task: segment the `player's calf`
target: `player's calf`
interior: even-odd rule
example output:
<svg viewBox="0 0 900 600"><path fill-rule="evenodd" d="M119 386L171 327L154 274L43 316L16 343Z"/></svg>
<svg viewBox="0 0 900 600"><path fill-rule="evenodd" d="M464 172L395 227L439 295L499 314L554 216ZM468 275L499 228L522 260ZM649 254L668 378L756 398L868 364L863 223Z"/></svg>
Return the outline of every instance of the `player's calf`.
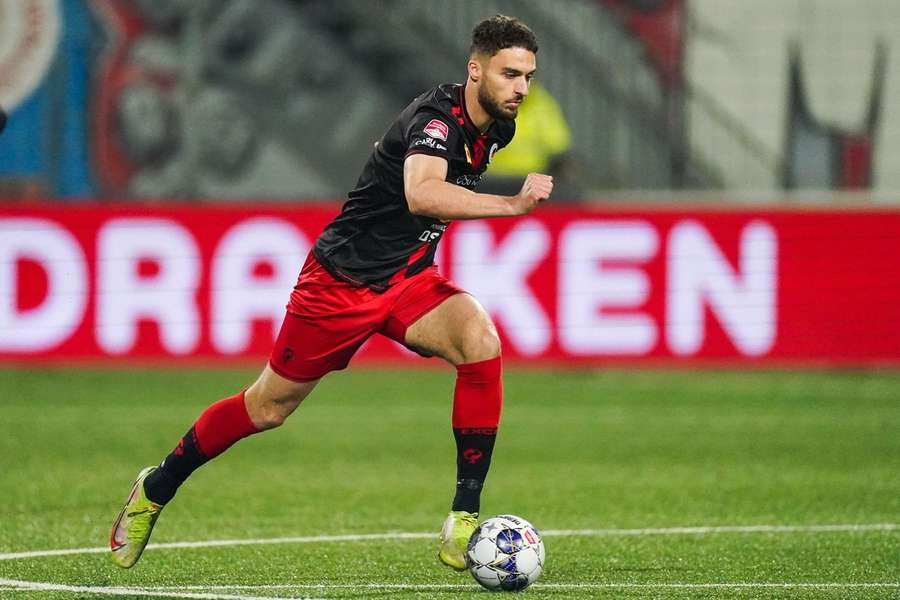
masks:
<svg viewBox="0 0 900 600"><path fill-rule="evenodd" d="M465 552L469 537L477 524L481 493L490 465L502 407L502 380L501 357L497 357L474 363L457 365L458 374L454 400L452 423L457 450L457 473L456 492L450 514L445 522L441 535L439 557L442 562L456 569L465 569Z"/></svg>
<svg viewBox="0 0 900 600"><path fill-rule="evenodd" d="M245 392L243 392L217 402L206 409L155 471L149 474L144 483L144 490L149 500L158 504L163 505L170 501L181 484L198 468L227 449L239 440L260 431L251 419L245 404Z"/></svg>
<svg viewBox="0 0 900 600"><path fill-rule="evenodd" d="M452 510L479 513L481 491L489 469L502 409L502 364L500 356L475 363L459 365L452 415L452 426L457 449L457 486Z"/></svg>

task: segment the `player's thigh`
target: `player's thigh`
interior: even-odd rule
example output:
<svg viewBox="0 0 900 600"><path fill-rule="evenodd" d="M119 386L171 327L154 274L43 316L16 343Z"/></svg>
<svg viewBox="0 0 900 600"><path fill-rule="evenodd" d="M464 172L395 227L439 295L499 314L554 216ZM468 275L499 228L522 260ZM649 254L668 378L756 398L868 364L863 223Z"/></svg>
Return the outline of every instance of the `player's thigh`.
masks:
<svg viewBox="0 0 900 600"><path fill-rule="evenodd" d="M247 390L245 394L245 402L249 415L256 426L261 429L268 429L280 425L293 412L315 387L319 379L301 382L288 379L278 374L267 364L257 380Z"/></svg>
<svg viewBox="0 0 900 600"><path fill-rule="evenodd" d="M404 341L407 345L423 350L429 354L440 356L455 365L481 361L500 356L500 344L495 327L488 313L474 297L466 293L458 293L446 299L407 328Z"/></svg>

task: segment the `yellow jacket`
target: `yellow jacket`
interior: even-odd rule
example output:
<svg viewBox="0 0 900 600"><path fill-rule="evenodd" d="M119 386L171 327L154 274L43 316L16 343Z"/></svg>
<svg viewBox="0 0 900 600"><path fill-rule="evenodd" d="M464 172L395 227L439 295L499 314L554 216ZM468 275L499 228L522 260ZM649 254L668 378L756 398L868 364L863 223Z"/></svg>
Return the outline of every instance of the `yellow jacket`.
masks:
<svg viewBox="0 0 900 600"><path fill-rule="evenodd" d="M546 173L552 158L567 151L571 144L571 133L559 105L550 93L535 81L530 86L529 94L520 107L516 121L516 132L513 140L507 147L496 153L490 164L489 173L493 175L510 176L526 175L531 172Z"/></svg>

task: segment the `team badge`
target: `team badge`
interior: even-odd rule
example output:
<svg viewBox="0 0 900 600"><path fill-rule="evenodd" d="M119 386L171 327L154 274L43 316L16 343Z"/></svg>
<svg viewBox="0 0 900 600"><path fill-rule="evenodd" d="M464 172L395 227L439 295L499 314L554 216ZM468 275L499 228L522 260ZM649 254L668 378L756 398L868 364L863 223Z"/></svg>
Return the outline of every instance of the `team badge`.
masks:
<svg viewBox="0 0 900 600"><path fill-rule="evenodd" d="M488 157L488 163L490 164L496 152L498 151L499 147L497 143L493 143L491 147Z"/></svg>
<svg viewBox="0 0 900 600"><path fill-rule="evenodd" d="M447 141L449 129L448 125L438 119L432 119L424 128L424 133L433 138L439 139L443 141Z"/></svg>

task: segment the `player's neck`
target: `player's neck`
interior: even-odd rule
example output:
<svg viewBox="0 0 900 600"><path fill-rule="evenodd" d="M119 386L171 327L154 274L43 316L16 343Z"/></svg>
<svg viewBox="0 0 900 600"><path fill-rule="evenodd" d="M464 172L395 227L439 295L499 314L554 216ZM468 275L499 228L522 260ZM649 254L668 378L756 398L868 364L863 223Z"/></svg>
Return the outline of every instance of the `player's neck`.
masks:
<svg viewBox="0 0 900 600"><path fill-rule="evenodd" d="M471 121L480 132L485 132L490 126L494 119L484 110L478 99L477 89L468 82L464 89L465 103L465 109Z"/></svg>

